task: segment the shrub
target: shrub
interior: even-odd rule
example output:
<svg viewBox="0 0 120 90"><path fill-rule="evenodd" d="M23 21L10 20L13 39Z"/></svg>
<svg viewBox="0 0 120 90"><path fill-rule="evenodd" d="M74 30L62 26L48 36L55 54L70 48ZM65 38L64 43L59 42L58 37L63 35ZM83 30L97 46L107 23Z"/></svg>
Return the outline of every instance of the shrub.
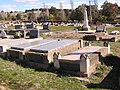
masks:
<svg viewBox="0 0 120 90"><path fill-rule="evenodd" d="M110 54L106 56L104 60L104 63L108 66L113 66L120 67L120 58L114 54Z"/></svg>

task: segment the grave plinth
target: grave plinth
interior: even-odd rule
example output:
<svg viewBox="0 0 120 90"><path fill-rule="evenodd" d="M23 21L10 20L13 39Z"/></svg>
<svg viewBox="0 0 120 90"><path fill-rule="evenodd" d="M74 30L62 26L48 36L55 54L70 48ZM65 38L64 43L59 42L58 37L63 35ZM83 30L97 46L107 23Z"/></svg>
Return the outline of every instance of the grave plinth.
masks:
<svg viewBox="0 0 120 90"><path fill-rule="evenodd" d="M72 71L76 71L79 72L81 76L84 76L89 77L91 74L92 73L95 71L96 67L99 63L100 60L101 62L101 57L100 59L101 55L103 57L108 54L107 50L109 49L107 47L93 46L87 46L85 47L84 47L77 51L70 53L69 54L64 56L59 59L60 66L61 70L65 70L70 71L68 70Z"/></svg>
<svg viewBox="0 0 120 90"><path fill-rule="evenodd" d="M20 60L24 60L25 51L26 52L27 52L32 48L37 46L44 45L55 41L57 40L42 39L44 40L38 39L36 41L28 42L26 43L13 46L9 49L7 51L8 57L13 58L19 59Z"/></svg>
<svg viewBox="0 0 120 90"><path fill-rule="evenodd" d="M40 65L41 64L44 65L45 64L46 67L47 63L42 63L42 62L46 61L44 62L48 62L48 64L55 61L55 58L54 53L59 53L60 55L64 55L70 53L68 52L72 52L78 50L79 47L80 49L80 42L76 40L57 40L59 41L52 42L44 45L31 48L30 51L25 53L25 57L26 61L30 61L27 63L31 62L31 61L36 63L36 61L41 61ZM47 54L47 58L44 58L44 55L42 57L41 54L46 54L45 55Z"/></svg>
<svg viewBox="0 0 120 90"><path fill-rule="evenodd" d="M13 46L21 44L28 42L30 42L35 40L37 39L1 39L0 42L0 54L3 54L1 55L6 56L6 54L7 50L11 48L11 46Z"/></svg>

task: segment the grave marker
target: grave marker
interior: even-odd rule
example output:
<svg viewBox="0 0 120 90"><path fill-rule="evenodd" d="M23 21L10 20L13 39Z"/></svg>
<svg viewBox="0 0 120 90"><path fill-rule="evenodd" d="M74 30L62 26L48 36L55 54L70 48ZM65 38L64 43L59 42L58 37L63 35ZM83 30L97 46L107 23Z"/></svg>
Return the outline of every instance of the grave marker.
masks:
<svg viewBox="0 0 120 90"><path fill-rule="evenodd" d="M105 26L106 25L100 25L96 27L96 32L105 32L106 31Z"/></svg>
<svg viewBox="0 0 120 90"><path fill-rule="evenodd" d="M30 30L30 38L38 38L39 36L39 31L37 30Z"/></svg>

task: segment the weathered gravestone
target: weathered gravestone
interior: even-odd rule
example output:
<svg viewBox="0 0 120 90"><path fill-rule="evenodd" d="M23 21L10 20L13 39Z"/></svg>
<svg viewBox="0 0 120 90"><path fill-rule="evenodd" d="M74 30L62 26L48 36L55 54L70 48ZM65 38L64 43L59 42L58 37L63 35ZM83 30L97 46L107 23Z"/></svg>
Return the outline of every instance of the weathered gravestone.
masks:
<svg viewBox="0 0 120 90"><path fill-rule="evenodd" d="M80 57L80 72L85 73L89 71L90 64L89 60L88 55L81 54Z"/></svg>
<svg viewBox="0 0 120 90"><path fill-rule="evenodd" d="M85 46L91 46L90 42L86 41L85 44Z"/></svg>
<svg viewBox="0 0 120 90"><path fill-rule="evenodd" d="M26 29L33 29L34 27L33 23L29 24L24 25L26 26Z"/></svg>
<svg viewBox="0 0 120 90"><path fill-rule="evenodd" d="M59 59L58 61L59 57L59 53L55 53L53 54L54 66L57 70L58 69L60 68Z"/></svg>
<svg viewBox="0 0 120 90"><path fill-rule="evenodd" d="M15 24L15 29L22 29L22 25L17 24L16 26Z"/></svg>
<svg viewBox="0 0 120 90"><path fill-rule="evenodd" d="M39 31L37 30L30 30L30 38L38 38L39 36Z"/></svg>
<svg viewBox="0 0 120 90"><path fill-rule="evenodd" d="M43 30L49 30L49 28L48 24L43 24Z"/></svg>
<svg viewBox="0 0 120 90"><path fill-rule="evenodd" d="M0 37L3 38L7 38L7 35L5 31L3 30L5 29L3 29L0 34Z"/></svg>
<svg viewBox="0 0 120 90"><path fill-rule="evenodd" d="M105 32L106 31L105 26L106 25L100 25L96 27L96 32Z"/></svg>
<svg viewBox="0 0 120 90"><path fill-rule="evenodd" d="M108 47L108 53L110 53L110 45L108 41L106 41L102 44L106 47Z"/></svg>

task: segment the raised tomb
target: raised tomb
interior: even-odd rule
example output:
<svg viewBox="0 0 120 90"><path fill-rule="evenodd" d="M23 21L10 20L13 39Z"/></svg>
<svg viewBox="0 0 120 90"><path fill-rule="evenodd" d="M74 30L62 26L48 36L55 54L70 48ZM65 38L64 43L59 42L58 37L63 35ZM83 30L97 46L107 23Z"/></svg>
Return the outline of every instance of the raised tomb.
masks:
<svg viewBox="0 0 120 90"><path fill-rule="evenodd" d="M70 53L68 52L72 52L78 50L80 47L81 49L81 46L80 41L76 40L60 40L53 42L43 45L42 45L35 47L31 48L30 51L25 53L25 59L30 66L33 67L40 69L39 68L47 69L49 67L49 63L53 62L53 57L55 52L56 54L56 52L63 56L64 55Z"/></svg>
<svg viewBox="0 0 120 90"><path fill-rule="evenodd" d="M14 45L10 47L12 48L7 49L7 56L10 58L14 58L14 60L16 60L25 64L32 68L40 70L42 69L46 70L49 69L50 64L52 63L54 64L54 68L64 70L76 71L82 76L84 76L89 77L95 70L97 66L101 61L102 63L102 57L105 57L109 52L110 54L110 48L109 43L105 42L104 45L105 46L91 46L91 44L89 42L83 43L83 40L78 40L62 39L64 40L56 39L44 39L42 40L38 40L30 42L22 43L24 44Z"/></svg>

